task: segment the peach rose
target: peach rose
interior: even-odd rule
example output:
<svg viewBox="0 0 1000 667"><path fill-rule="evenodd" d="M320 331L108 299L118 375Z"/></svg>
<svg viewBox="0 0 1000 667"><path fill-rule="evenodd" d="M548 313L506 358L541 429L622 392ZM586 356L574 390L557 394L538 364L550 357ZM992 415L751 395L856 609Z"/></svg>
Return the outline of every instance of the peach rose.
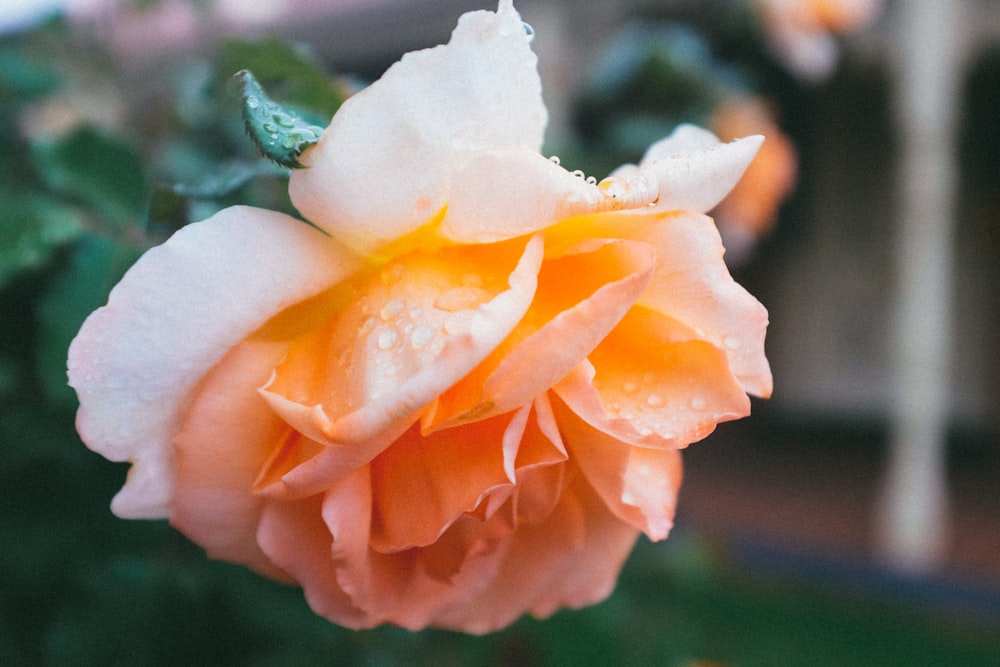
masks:
<svg viewBox="0 0 1000 667"><path fill-rule="evenodd" d="M790 70L802 78L813 81L820 81L827 78L836 67L840 50L835 36L858 30L873 20L881 8L882 0L755 0L771 48Z"/></svg>
<svg viewBox="0 0 1000 667"><path fill-rule="evenodd" d="M508 0L497 11L463 15L448 45L409 54L372 85L347 101L291 178L292 200L314 227L275 212L237 206L185 228L141 258L84 326L69 351L69 376L81 400L77 429L88 446L110 459L132 461L129 479L111 505L120 517L166 518L210 554L302 586L312 609L340 625L359 628L388 622L415 629L431 625L479 633L501 628L527 611L539 616L606 598L639 532L661 540L670 529L681 474L679 449L749 411L747 392L767 396L772 380L763 351L766 310L727 274L716 228L704 214L735 184L761 142L759 136L723 145L709 132L686 126L653 147L639 166L628 166L600 184L570 173L539 153L546 114L524 25Z"/></svg>
<svg viewBox="0 0 1000 667"><path fill-rule="evenodd" d="M776 220L779 208L795 185L797 174L797 156L793 143L779 128L771 110L765 102L756 98L732 99L716 109L709 126L724 141L751 133L765 134L768 139L733 190L712 211L728 252L727 261L732 268L749 262L758 241L770 233Z"/></svg>

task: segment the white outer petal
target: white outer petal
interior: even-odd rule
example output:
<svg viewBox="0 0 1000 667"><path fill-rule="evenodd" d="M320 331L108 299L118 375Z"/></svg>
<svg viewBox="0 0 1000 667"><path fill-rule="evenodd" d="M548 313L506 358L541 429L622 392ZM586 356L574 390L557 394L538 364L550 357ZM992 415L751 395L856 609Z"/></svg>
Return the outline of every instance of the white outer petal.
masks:
<svg viewBox="0 0 1000 667"><path fill-rule="evenodd" d="M762 136L756 135L724 143L709 131L692 125L682 124L669 136L655 143L648 149L639 166L627 165L618 168L612 175L627 180L633 189L643 191L654 189L657 194L654 210L665 211L686 211L701 213L709 211L724 198L737 183L753 159L764 140Z"/></svg>
<svg viewBox="0 0 1000 667"><path fill-rule="evenodd" d="M146 252L112 291L107 305L92 313L69 348L68 376L81 401L76 425L87 446L111 460L134 462L126 484L113 500L112 509L119 516L131 518L165 518L171 513L174 474L172 441L180 426L179 419L196 384L231 348L281 310L318 293L359 268L359 260L313 228L284 214L246 207L234 207L222 211L206 221L186 226L162 245Z"/></svg>
<svg viewBox="0 0 1000 667"><path fill-rule="evenodd" d="M538 154L548 114L542 102L535 55L531 52L521 19L509 2L502 2L497 14L481 11L464 14L447 45L407 54L378 81L345 102L318 143L301 156L308 168L294 171L290 183L291 200L305 217L354 248L367 253L421 226L449 202L452 174L473 155L483 150L518 149Z"/></svg>

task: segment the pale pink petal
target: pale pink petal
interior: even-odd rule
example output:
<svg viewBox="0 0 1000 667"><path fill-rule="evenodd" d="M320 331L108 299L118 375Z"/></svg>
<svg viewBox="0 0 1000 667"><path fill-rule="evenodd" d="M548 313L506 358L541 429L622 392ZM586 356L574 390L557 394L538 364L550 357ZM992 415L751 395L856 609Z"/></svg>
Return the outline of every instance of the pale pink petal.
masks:
<svg viewBox="0 0 1000 667"><path fill-rule="evenodd" d="M541 87L523 24L509 1L504 1L496 14L481 11L464 14L447 45L408 54L375 83L346 101L337 113L319 143L303 154L302 162L310 168L294 171L291 177L290 192L294 205L310 220L354 248L369 252L418 228L449 203L452 177L456 169L476 153L496 149L517 149L538 154L547 116L541 97Z"/></svg>
<svg viewBox="0 0 1000 667"><path fill-rule="evenodd" d="M228 350L278 312L328 288L359 269L360 260L315 229L283 214L241 206L224 210L204 222L186 226L162 245L147 252L115 287L106 306L91 314L69 349L69 382L77 391L81 404L77 419L78 430L89 447L114 461L130 460L134 464L126 484L113 501L112 508L120 517L165 517L170 514L174 481L172 441L180 426L179 418L187 397L203 374L220 360Z"/></svg>
<svg viewBox="0 0 1000 667"><path fill-rule="evenodd" d="M266 558L257 543L256 534L264 501L251 492L263 465L277 445L289 435L290 428L269 409L256 390L269 376L286 351L287 343L249 339L235 347L204 379L193 398L182 430L175 439L176 465L175 498L171 524L204 548L211 557L245 564L260 572L282 579L288 578Z"/></svg>
<svg viewBox="0 0 1000 667"><path fill-rule="evenodd" d="M301 495L319 492L347 473L370 460L404 432L417 417L419 411L478 365L513 329L529 307L534 294L542 258L542 239L536 237L499 246L454 247L426 254L414 253L384 267L381 274L358 286L357 294L326 326L295 343L263 394L272 408L301 433L328 446L326 450L283 478L291 493Z"/></svg>
<svg viewBox="0 0 1000 667"><path fill-rule="evenodd" d="M577 417L561 403L557 402L557 412L565 439L573 460L608 507L616 516L630 525L641 530L653 541L666 538L672 526L682 476L681 453L674 449L655 449L630 445L595 429Z"/></svg>
<svg viewBox="0 0 1000 667"><path fill-rule="evenodd" d="M749 400L731 372L724 352L716 346L697 338L685 327L654 311L636 306L583 363L553 388L575 413L592 426L624 442L656 448L678 448L701 439L713 431L719 422L739 418L749 414Z"/></svg>

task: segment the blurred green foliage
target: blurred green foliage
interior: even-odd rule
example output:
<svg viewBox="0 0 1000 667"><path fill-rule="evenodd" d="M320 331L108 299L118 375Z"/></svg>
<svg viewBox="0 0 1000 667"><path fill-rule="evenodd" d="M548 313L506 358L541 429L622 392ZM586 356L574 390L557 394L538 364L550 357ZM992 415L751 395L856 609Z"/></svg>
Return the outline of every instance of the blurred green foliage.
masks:
<svg viewBox="0 0 1000 667"><path fill-rule="evenodd" d="M281 102L323 119L333 113L345 95L304 52L272 40L225 43L213 62L178 57L156 103L129 108L130 93L111 56L69 34L68 25L58 21L0 40L0 220L0 583L0 665L439 665L694 665L706 660L738 665L983 665L1000 663L1000 642L985 629L949 624L932 615L884 602L864 602L807 587L753 579L734 570L699 541L680 535L657 547L643 542L626 568L620 588L608 602L586 610L561 612L546 622L525 618L507 631L479 638L438 631L412 633L390 627L352 633L313 615L298 590L268 581L242 568L211 561L164 522L121 521L110 514L108 501L122 485L127 465L110 463L84 448L73 428L75 397L65 383L66 349L85 317L104 302L112 286L143 251L180 226L236 202L289 211L284 171L259 156L244 136L231 81L234 71L249 67ZM94 89L119 93L106 96L107 113L89 117L77 95ZM51 111L68 111L69 123L42 123ZM120 99L126 107L109 112Z"/></svg>

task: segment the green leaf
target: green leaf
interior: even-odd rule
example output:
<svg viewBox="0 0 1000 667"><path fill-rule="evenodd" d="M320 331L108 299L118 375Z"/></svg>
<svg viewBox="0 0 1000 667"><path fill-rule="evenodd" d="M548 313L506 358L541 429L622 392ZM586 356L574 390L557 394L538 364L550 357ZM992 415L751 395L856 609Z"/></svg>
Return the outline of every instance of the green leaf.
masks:
<svg viewBox="0 0 1000 667"><path fill-rule="evenodd" d="M0 94L5 100L16 101L23 103L54 91L60 86L61 79L55 66L50 63L37 62L25 56L23 50L11 45L0 46Z"/></svg>
<svg viewBox="0 0 1000 667"><path fill-rule="evenodd" d="M269 98L252 74L246 70L242 70L235 75L240 82L243 119L247 133L260 150L264 156L285 167L296 168L302 167L298 159L304 149L319 141L323 128L309 123L299 114L280 105Z"/></svg>
<svg viewBox="0 0 1000 667"><path fill-rule="evenodd" d="M141 219L149 196L149 187L141 159L133 149L121 140L93 127L84 126L66 136L53 141L40 140L31 147L38 172L49 187L55 191L81 200L100 214L117 222L129 222Z"/></svg>
<svg viewBox="0 0 1000 667"><path fill-rule="evenodd" d="M217 67L221 76L220 89L228 84L232 74L242 69L252 71L260 83L286 104L301 112L306 119L324 126L337 110L346 96L344 89L329 77L318 60L304 46L290 45L276 38L251 41L229 41L223 44Z"/></svg>
<svg viewBox="0 0 1000 667"><path fill-rule="evenodd" d="M47 263L56 250L79 235L83 228L81 216L76 210L68 206L40 196L18 195L7 192L0 192L0 286L23 270L40 267Z"/></svg>

